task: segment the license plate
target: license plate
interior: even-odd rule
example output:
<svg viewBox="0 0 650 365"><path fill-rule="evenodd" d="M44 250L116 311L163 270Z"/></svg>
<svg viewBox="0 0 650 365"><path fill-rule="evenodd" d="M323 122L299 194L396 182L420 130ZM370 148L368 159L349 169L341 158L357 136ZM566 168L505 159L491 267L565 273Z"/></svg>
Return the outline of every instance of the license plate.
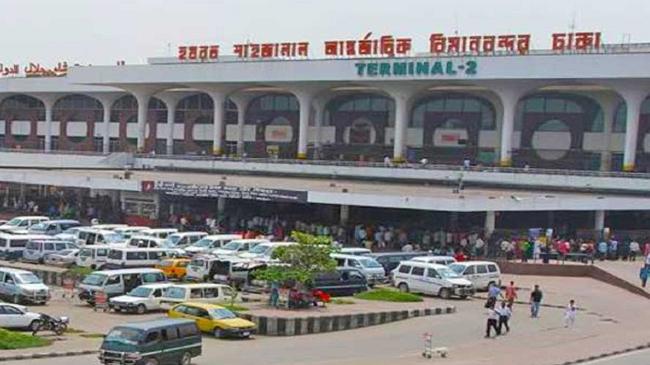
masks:
<svg viewBox="0 0 650 365"><path fill-rule="evenodd" d="M250 334L250 332L244 332L243 331L242 336L249 336Z"/></svg>

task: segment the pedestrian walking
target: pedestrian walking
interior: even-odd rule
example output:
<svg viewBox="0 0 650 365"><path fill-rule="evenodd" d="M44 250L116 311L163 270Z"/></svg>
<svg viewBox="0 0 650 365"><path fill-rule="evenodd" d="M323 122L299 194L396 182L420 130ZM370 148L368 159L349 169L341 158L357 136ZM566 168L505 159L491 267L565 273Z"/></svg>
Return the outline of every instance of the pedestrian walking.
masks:
<svg viewBox="0 0 650 365"><path fill-rule="evenodd" d="M499 297L502 296L501 291L501 290L497 284L491 283L488 288L488 294L487 301L485 305L485 309L486 308L494 307Z"/></svg>
<svg viewBox="0 0 650 365"><path fill-rule="evenodd" d="M498 335L499 333L498 325L499 315L495 309L495 305L493 303L488 309L487 315L487 319L486 332L485 338L490 338L492 329L494 329L495 334Z"/></svg>
<svg viewBox="0 0 650 365"><path fill-rule="evenodd" d="M542 291L539 289L539 285L535 285L530 297L531 315L532 318L538 318L539 316L539 312L543 295Z"/></svg>
<svg viewBox="0 0 650 365"><path fill-rule="evenodd" d="M647 265L643 265L645 266L641 267L639 275L641 280L641 285L644 289L646 286L646 284L648 279L650 267Z"/></svg>
<svg viewBox="0 0 650 365"><path fill-rule="evenodd" d="M513 305L515 301L517 298L517 293L516 288L514 284L514 281L511 281L509 285L506 287L505 292L505 298L508 304L508 307L512 310Z"/></svg>
<svg viewBox="0 0 650 365"><path fill-rule="evenodd" d="M575 323L577 311L577 308L573 299L571 299L565 311L564 322L565 324L565 328L573 327Z"/></svg>
<svg viewBox="0 0 650 365"><path fill-rule="evenodd" d="M504 300L501 305L497 310L498 315L499 313L498 328L498 335L504 334L503 327L505 327L505 333L509 333L510 328L509 327L509 320L512 314L511 310L507 303Z"/></svg>
<svg viewBox="0 0 650 365"><path fill-rule="evenodd" d="M635 240L632 240L632 242L630 242L630 261L634 261L636 260L636 256L638 256L640 252L640 247L639 243Z"/></svg>

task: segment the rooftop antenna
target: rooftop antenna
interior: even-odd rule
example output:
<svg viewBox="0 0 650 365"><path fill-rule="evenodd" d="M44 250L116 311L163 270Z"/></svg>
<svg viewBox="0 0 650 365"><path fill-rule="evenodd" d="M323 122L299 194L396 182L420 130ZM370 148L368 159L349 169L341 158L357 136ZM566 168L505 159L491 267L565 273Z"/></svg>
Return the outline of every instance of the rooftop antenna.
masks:
<svg viewBox="0 0 650 365"><path fill-rule="evenodd" d="M454 23L455 21L454 35L458 36L459 34L459 23L458 14L456 13L454 13Z"/></svg>
<svg viewBox="0 0 650 365"><path fill-rule="evenodd" d="M172 42L168 42L167 45L167 54L170 58L172 56L171 43Z"/></svg>
<svg viewBox="0 0 650 365"><path fill-rule="evenodd" d="M572 17L571 21L569 25L569 29L571 33L575 33L576 27L576 13L574 10L572 13Z"/></svg>

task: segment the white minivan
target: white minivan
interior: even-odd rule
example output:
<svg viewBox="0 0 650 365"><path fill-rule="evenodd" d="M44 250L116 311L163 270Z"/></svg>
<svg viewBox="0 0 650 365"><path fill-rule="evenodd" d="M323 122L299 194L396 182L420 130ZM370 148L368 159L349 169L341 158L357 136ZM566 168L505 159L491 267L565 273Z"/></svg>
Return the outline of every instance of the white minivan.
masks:
<svg viewBox="0 0 650 365"><path fill-rule="evenodd" d="M252 249L256 246L263 243L269 243L270 241L266 239L236 239L238 240L233 240L221 247L213 250L210 253L217 256L233 256L241 254L248 251Z"/></svg>
<svg viewBox="0 0 650 365"><path fill-rule="evenodd" d="M375 259L369 257L356 255L348 255L335 253L330 256L337 261L337 268L353 268L358 270L363 273L369 285L385 282L386 278L385 271L382 265L378 263Z"/></svg>
<svg viewBox="0 0 650 365"><path fill-rule="evenodd" d="M94 305L95 300L94 296L99 291L103 292L110 298L124 294L141 285L153 283L167 282L167 278L161 270L149 268L131 268L133 269L110 270L96 271L86 276L78 286L78 295L80 299Z"/></svg>
<svg viewBox="0 0 650 365"><path fill-rule="evenodd" d="M394 286L403 292L411 292L420 293L428 295L436 295L442 298L447 299L454 295L464 299L473 294L473 288L471 282L463 278L447 266L433 263L420 262L411 260L409 261L402 261L393 273L392 281Z"/></svg>
<svg viewBox="0 0 650 365"><path fill-rule="evenodd" d="M501 285L501 274L499 266L496 263L487 261L467 261L465 262L459 262L449 265L451 269L471 282L476 290L487 290L491 284Z"/></svg>
<svg viewBox="0 0 650 365"><path fill-rule="evenodd" d="M100 268L105 264L110 248L105 245L87 245L82 247L81 248L79 254L76 259L76 266L84 267L88 267L94 270L95 269Z"/></svg>
<svg viewBox="0 0 650 365"><path fill-rule="evenodd" d="M134 312L138 314L143 314L149 311L159 310L163 293L173 284L169 283L156 283L150 284L141 285L123 295L112 298L109 301L109 307L117 312Z"/></svg>
<svg viewBox="0 0 650 365"><path fill-rule="evenodd" d="M49 218L44 216L18 216L20 217L15 217L4 224L0 226L0 230L1 232L21 234L27 234L30 227L36 224L49 220Z"/></svg>
<svg viewBox="0 0 650 365"><path fill-rule="evenodd" d="M44 240L51 239L51 236L43 235L23 235L9 234L0 232L0 258L7 260L17 260L22 258L25 248L30 240Z"/></svg>
<svg viewBox="0 0 650 365"><path fill-rule="evenodd" d="M202 283L195 283L191 284L183 284L173 285L166 289L161 300L161 308L165 310L176 304L187 302L199 302L216 304L231 300L236 291L229 286L224 284Z"/></svg>
<svg viewBox="0 0 650 365"><path fill-rule="evenodd" d="M267 242L265 243L261 243L256 246L248 251L237 256L241 258L247 260L262 261L267 262L272 260L273 254L279 247L286 247L298 244L294 242Z"/></svg>
<svg viewBox="0 0 650 365"><path fill-rule="evenodd" d="M167 258L167 250L158 248L130 248L116 247L110 249L104 267L108 269L135 267L152 267L160 263L162 259Z"/></svg>
<svg viewBox="0 0 650 365"><path fill-rule="evenodd" d="M180 232L169 235L166 239L171 247L183 248L189 246L198 241L209 234L205 232Z"/></svg>
<svg viewBox="0 0 650 365"><path fill-rule="evenodd" d="M37 263L44 263L44 259L46 255L72 249L78 249L77 245L74 244L67 241L53 240L30 240L27 244L23 252L22 261Z"/></svg>
<svg viewBox="0 0 650 365"><path fill-rule="evenodd" d="M191 255L202 254L207 253L215 249L219 248L233 240L240 239L243 237L241 235L227 234L222 234L218 235L212 235L206 236L202 238L198 241L188 246L184 249L187 254Z"/></svg>
<svg viewBox="0 0 650 365"><path fill-rule="evenodd" d="M0 268L0 297L10 300L17 304L21 302L26 301L33 303L40 303L45 304L50 298L50 292L48 288L39 277L29 271L11 268Z"/></svg>

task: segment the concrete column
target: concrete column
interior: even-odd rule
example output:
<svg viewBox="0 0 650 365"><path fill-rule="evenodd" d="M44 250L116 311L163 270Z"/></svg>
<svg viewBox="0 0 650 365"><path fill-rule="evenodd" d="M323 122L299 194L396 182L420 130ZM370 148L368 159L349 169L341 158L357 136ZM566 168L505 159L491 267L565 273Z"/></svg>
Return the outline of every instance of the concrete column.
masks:
<svg viewBox="0 0 650 365"><path fill-rule="evenodd" d="M152 94L145 92L133 92L138 104L137 123L138 128L137 143L137 152L143 153L145 148L146 134L146 127L148 116L148 107Z"/></svg>
<svg viewBox="0 0 650 365"><path fill-rule="evenodd" d="M45 152L50 152L52 149L52 123L53 115L54 101L50 100L43 100L45 107L45 143L44 148Z"/></svg>
<svg viewBox="0 0 650 365"><path fill-rule="evenodd" d="M399 87L389 86L384 89L394 99L395 107L394 133L393 156L393 160L396 162L401 162L405 161L408 125L410 118L410 113L411 99L416 91L415 89L406 87Z"/></svg>
<svg viewBox="0 0 650 365"><path fill-rule="evenodd" d="M217 200L217 211L220 217L225 212L226 204L226 198L220 197Z"/></svg>
<svg viewBox="0 0 650 365"><path fill-rule="evenodd" d="M607 94L605 95L600 95L595 97L597 101L598 101L603 113L603 128L604 142L602 146L600 168L601 171L611 171L611 148L612 130L616 113L616 110L620 100L614 95Z"/></svg>
<svg viewBox="0 0 650 365"><path fill-rule="evenodd" d="M340 225L344 226L348 223L349 219L350 207L349 205L341 205L340 208Z"/></svg>
<svg viewBox="0 0 650 365"><path fill-rule="evenodd" d="M600 232L605 228L605 211L603 210L597 210L596 212L595 210L594 221L594 229Z"/></svg>
<svg viewBox="0 0 650 365"><path fill-rule="evenodd" d="M639 119L641 110L641 106L646 96L646 93L626 93L622 95L625 102L627 111L626 120L626 130L624 146L623 171L633 171L635 167L636 152L637 148L639 124Z"/></svg>
<svg viewBox="0 0 650 365"><path fill-rule="evenodd" d="M315 148L317 159L321 158L322 144L322 128L325 116L325 109L330 98L318 98L314 100L314 115L315 137Z"/></svg>
<svg viewBox="0 0 650 365"><path fill-rule="evenodd" d="M111 93L109 94L95 94L89 95L100 101L102 105L103 112L102 129L102 152L106 154L110 153L110 127L112 106L117 99L124 95L119 93Z"/></svg>
<svg viewBox="0 0 650 365"><path fill-rule="evenodd" d="M495 211L486 211L485 223L484 224L484 229L486 237L488 237L494 232L496 223L496 216Z"/></svg>
<svg viewBox="0 0 650 365"><path fill-rule="evenodd" d="M237 138L236 151L238 156L243 156L245 151L244 132L245 127L246 113L248 106L250 102L254 97L254 95L246 94L239 94L230 96L230 98L237 107Z"/></svg>
<svg viewBox="0 0 650 365"><path fill-rule="evenodd" d="M175 123L176 103L166 103L167 111L167 132L165 137L166 143L165 142L166 150L165 150L167 155L173 155L174 143L174 127Z"/></svg>
<svg viewBox="0 0 650 365"><path fill-rule="evenodd" d="M214 114L213 115L213 154L218 156L223 153L223 141L225 122L225 114L224 109L225 101L227 96L226 92L213 90L213 91L208 92L213 101Z"/></svg>
<svg viewBox="0 0 650 365"><path fill-rule="evenodd" d="M312 102L314 97L314 93L303 89L302 91L294 92L298 100L300 109L299 125L298 148L297 159L306 159L307 157L308 133Z"/></svg>
<svg viewBox="0 0 650 365"><path fill-rule="evenodd" d="M502 117L500 154L500 165L504 167L512 166L512 145L514 130L514 120L516 116L516 109L519 98L513 93L505 93L502 96L502 102L503 108Z"/></svg>

